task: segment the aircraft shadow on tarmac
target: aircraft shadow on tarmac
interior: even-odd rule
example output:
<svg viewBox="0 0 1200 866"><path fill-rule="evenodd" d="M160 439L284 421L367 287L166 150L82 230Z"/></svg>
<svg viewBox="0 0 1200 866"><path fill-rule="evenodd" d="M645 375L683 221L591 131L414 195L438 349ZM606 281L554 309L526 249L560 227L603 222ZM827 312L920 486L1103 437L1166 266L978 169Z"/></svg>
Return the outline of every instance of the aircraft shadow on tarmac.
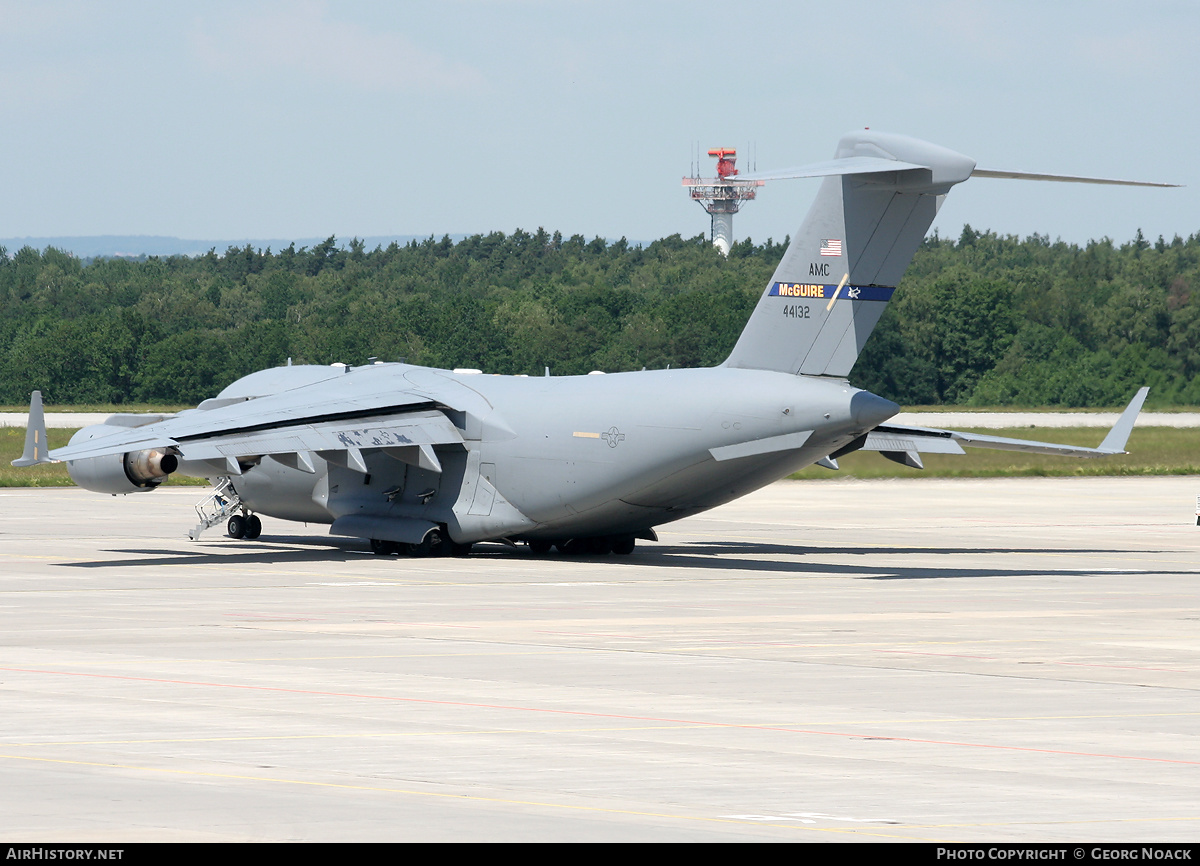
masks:
<svg viewBox="0 0 1200 866"><path fill-rule="evenodd" d="M867 548L791 545L749 542L707 542L655 548L655 552L668 554L661 561L644 564L677 567L710 568L796 574L814 573L872 580L941 579L999 577L1024 577L1033 574L1052 574L1058 576L1093 576L1101 569L1075 568L961 566L951 564L954 557L965 555L991 555L1006 557L1024 554L1043 555L1120 555L1129 552L1112 549L1068 548L871 547ZM1117 569L1101 566L1104 574L1200 574L1200 570L1168 571L1137 568ZM946 566L930 565L908 566L893 560L915 556L946 557ZM825 556L861 555L872 560L859 564L829 562ZM747 558L783 556L805 557L806 561Z"/></svg>
<svg viewBox="0 0 1200 866"><path fill-rule="evenodd" d="M866 548L793 545L757 542L702 542L645 546L630 556L531 556L523 547L513 548L496 545L478 545L469 558L412 560L405 557L388 557L384 561L397 569L400 578L406 564L452 562L468 570L474 563L485 569L488 562L518 557L533 566L553 567L570 563L612 564L615 576L629 576L621 566L633 565L645 568L684 568L803 576L811 574L873 580L948 579L1027 576L1031 574L1051 574L1063 576L1093 576L1097 569L955 565L952 558L964 555L1117 555L1129 552L1115 549L1061 548L876 547ZM335 540L324 537L290 537L281 542L236 542L226 539L194 548L127 548L108 551L128 558L59 563L64 567L101 569L126 567L275 565L279 566L356 561L374 555L356 539ZM1103 573L1200 575L1200 570L1104 569ZM946 565L925 564L910 566L895 562L914 556L946 557ZM825 557L849 555L869 556L871 560L853 564L828 561Z"/></svg>
<svg viewBox="0 0 1200 866"><path fill-rule="evenodd" d="M134 548L112 549L105 552L117 554L127 554L130 558L120 559L64 562L57 565L78 568L99 568L184 565L190 566L287 565L291 564L347 562L364 556L373 556L365 544L356 539L331 539L327 537L296 537L292 536L278 542L265 538L252 542L242 542L225 539L186 548ZM219 545L219 553L214 547L214 543Z"/></svg>

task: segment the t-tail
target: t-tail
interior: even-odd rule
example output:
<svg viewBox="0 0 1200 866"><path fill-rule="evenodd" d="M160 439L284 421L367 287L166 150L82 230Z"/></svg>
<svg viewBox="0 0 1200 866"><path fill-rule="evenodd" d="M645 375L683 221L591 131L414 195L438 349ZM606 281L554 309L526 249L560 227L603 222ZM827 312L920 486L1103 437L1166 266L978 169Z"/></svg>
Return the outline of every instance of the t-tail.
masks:
<svg viewBox="0 0 1200 866"><path fill-rule="evenodd" d="M733 367L772 370L808 375L847 377L951 187L969 178L976 164L970 158L933 144L898 135L859 130L841 138L833 161L786 171L748 175L756 179L826 176L811 209L792 241L725 365Z"/></svg>
<svg viewBox="0 0 1200 866"><path fill-rule="evenodd" d="M866 130L849 133L840 140L834 160L793 169L738 175L741 180L770 180L805 177L825 177L806 219L792 241L725 365L817 376L847 377L951 187L973 176L998 178L1166 187L1170 184L977 168L973 159L942 147L909 137Z"/></svg>

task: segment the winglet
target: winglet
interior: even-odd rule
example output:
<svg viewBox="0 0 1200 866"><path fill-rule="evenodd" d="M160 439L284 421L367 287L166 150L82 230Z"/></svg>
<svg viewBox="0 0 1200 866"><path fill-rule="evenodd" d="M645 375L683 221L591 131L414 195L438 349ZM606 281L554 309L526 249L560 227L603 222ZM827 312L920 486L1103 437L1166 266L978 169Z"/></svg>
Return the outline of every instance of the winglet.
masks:
<svg viewBox="0 0 1200 866"><path fill-rule="evenodd" d="M54 462L47 455L48 451L46 427L44 417L41 392L36 390L32 392L24 449L22 456L10 463L15 467L25 467Z"/></svg>
<svg viewBox="0 0 1200 866"><path fill-rule="evenodd" d="M1122 413L1097 450L1112 453L1125 453L1125 446L1133 428L1136 419L1148 394L1149 387L1141 387Z"/></svg>

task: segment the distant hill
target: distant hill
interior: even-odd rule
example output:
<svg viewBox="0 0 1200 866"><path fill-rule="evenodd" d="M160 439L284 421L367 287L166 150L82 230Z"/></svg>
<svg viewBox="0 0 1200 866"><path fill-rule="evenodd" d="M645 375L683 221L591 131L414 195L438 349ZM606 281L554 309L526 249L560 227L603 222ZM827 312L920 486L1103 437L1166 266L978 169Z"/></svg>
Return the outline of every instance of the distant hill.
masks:
<svg viewBox="0 0 1200 866"><path fill-rule="evenodd" d="M279 251L294 243L296 248L313 247L323 242L327 238L265 239L248 238L215 240L200 240L161 236L126 236L103 235L97 236L0 238L0 244L11 254L27 245L41 251L51 247L68 252L82 259L102 257L117 257L140 258L148 256L202 255L213 249L221 255L230 247L244 248L248 243L253 249ZM389 235L360 238L368 251L380 246L385 248L394 241L404 245L413 240L424 240L430 235ZM352 238L339 238L340 246L345 247ZM451 238L456 242L467 235L453 234Z"/></svg>

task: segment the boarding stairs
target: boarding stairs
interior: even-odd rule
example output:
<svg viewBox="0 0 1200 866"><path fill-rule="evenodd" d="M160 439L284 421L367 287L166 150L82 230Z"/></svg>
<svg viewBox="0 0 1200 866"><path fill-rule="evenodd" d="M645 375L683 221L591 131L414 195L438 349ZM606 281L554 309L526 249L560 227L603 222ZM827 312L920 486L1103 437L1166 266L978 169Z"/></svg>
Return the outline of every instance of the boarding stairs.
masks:
<svg viewBox="0 0 1200 866"><path fill-rule="evenodd" d="M200 521L196 527L188 533L191 540L196 541L203 531L228 520L234 513L246 511L239 496L234 488L230 477L222 476L218 480L215 488L207 497L195 506L196 511Z"/></svg>

